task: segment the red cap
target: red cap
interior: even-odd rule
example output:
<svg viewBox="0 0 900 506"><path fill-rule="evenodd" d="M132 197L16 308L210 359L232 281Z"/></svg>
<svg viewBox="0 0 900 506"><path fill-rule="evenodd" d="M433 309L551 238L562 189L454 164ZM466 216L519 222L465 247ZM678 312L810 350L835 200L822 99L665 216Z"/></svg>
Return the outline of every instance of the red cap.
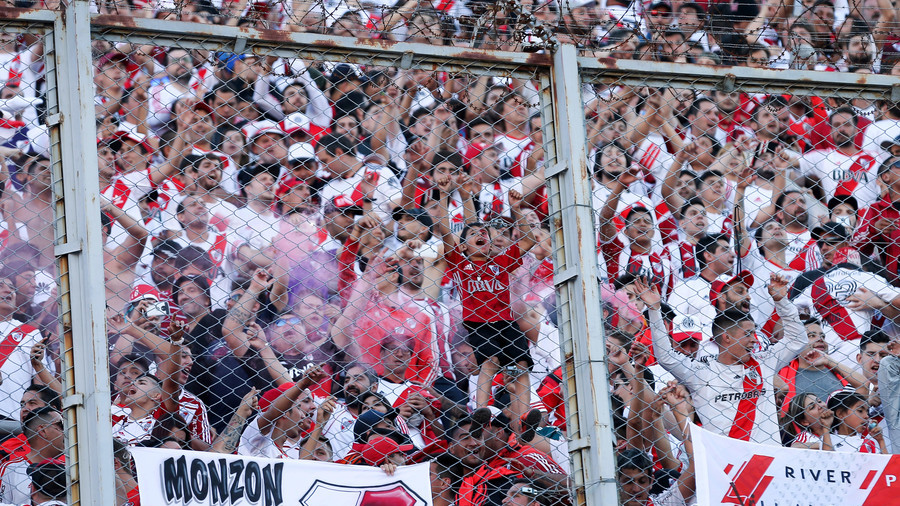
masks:
<svg viewBox="0 0 900 506"><path fill-rule="evenodd" d="M381 436L376 436L369 440L362 451L362 456L369 466L379 466L391 455L398 453L404 453L414 449L414 445L401 445L389 437Z"/></svg>
<svg viewBox="0 0 900 506"><path fill-rule="evenodd" d="M107 53L100 57L96 65L101 68L113 62L120 62L128 60L128 56L121 52L117 51L112 51Z"/></svg>
<svg viewBox="0 0 900 506"><path fill-rule="evenodd" d="M479 156L486 150L493 147L493 145L486 144L480 143L471 143L466 150L463 157L463 162L464 166L468 167L473 159Z"/></svg>
<svg viewBox="0 0 900 506"><path fill-rule="evenodd" d="M141 284L134 287L132 290L129 302L135 302L149 298L158 301L160 300L160 295L157 289L150 285L145 284Z"/></svg>
<svg viewBox="0 0 900 506"><path fill-rule="evenodd" d="M108 139L110 139L110 145L114 151L118 151L121 146L121 142L126 139L136 143L143 149L146 154L150 154L154 151L146 139L146 136L137 132L133 132L124 130L118 130L111 135Z"/></svg>
<svg viewBox="0 0 900 506"><path fill-rule="evenodd" d="M209 113L213 113L213 110L211 106L204 101L200 100L196 102L195 101L193 108L194 111L200 110Z"/></svg>
<svg viewBox="0 0 900 506"><path fill-rule="evenodd" d="M730 278L720 278L712 282L710 292L710 303L714 306L716 306L718 297L726 286L736 281L742 282L746 287L750 288L754 284L754 279L749 270L743 270L737 275Z"/></svg>
<svg viewBox="0 0 900 506"><path fill-rule="evenodd" d="M834 252L832 260L832 265L837 265L843 263L849 263L861 267L862 263L859 251L851 247L843 247Z"/></svg>
<svg viewBox="0 0 900 506"><path fill-rule="evenodd" d="M286 382L280 386L269 390L264 393L258 401L258 405L260 412L265 412L276 399L283 393L296 384L292 382Z"/></svg>
<svg viewBox="0 0 900 506"><path fill-rule="evenodd" d="M672 329L671 334L672 338L675 342L680 343L688 339L694 339L701 343L703 336L699 323L696 318L692 316L676 315L672 323Z"/></svg>

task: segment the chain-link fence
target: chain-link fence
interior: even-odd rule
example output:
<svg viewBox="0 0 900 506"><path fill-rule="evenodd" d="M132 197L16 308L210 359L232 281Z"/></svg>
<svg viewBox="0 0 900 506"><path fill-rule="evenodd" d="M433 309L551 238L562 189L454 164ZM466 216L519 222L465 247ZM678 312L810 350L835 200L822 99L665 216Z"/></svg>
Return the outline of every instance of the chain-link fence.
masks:
<svg viewBox="0 0 900 506"><path fill-rule="evenodd" d="M383 467L431 462L432 503L468 505L531 504L691 504L696 490L688 421L739 440L812 449L890 453L896 397L891 369L900 301L897 240L900 95L889 73L891 57L882 50L894 11L878 4L866 28L854 5L826 31L812 20L828 18L819 2L787 17L784 6L760 5L752 16L694 4L679 5L679 31L672 22L673 6L661 1L632 12L584 5L460 2L384 6L294 2L154 3L97 1L31 11L0 8L0 77L1 279L0 413L11 436L1 445L0 504L61 499L71 504L127 504L141 501L128 448L149 447ZM803 31L841 34L855 24L833 42L783 40L759 55L748 34ZM735 489L732 503L755 503L748 492Z"/></svg>

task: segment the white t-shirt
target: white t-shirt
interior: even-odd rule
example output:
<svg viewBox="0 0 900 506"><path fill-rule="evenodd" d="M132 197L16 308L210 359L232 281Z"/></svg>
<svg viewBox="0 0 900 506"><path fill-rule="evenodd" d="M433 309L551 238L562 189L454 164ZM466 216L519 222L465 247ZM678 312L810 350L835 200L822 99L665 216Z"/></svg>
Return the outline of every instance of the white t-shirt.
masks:
<svg viewBox="0 0 900 506"><path fill-rule="evenodd" d="M26 388L31 384L35 372L31 363L30 354L32 346L41 341L42 337L38 330L17 320L11 319L0 323L0 341L5 341L8 337L17 344L0 368L0 410L0 414L11 419L18 420L21 408L20 402ZM51 371L55 370L49 359L45 359L45 364Z"/></svg>
<svg viewBox="0 0 900 506"><path fill-rule="evenodd" d="M363 181L365 176L373 173L377 175L375 182L376 186L373 195L373 207L378 213L382 220L386 220L391 215L394 206L398 204L402 191L400 183L392 171L385 167L372 164L365 164L353 175L347 178L334 177L320 189L319 194L322 202L326 202L339 195L343 195L352 200L359 184Z"/></svg>
<svg viewBox="0 0 900 506"><path fill-rule="evenodd" d="M249 423L241 434L238 450L238 455L278 459L287 458L283 449L278 447L274 442L271 435L275 427L274 423L271 424L266 434L261 433L258 423L262 418L258 416Z"/></svg>
<svg viewBox="0 0 900 506"><path fill-rule="evenodd" d="M329 441L331 445L333 454L333 460L338 461L344 458L350 452L354 439L353 427L357 418L351 414L345 404L340 404L334 411L328 421L323 428L323 434Z"/></svg>

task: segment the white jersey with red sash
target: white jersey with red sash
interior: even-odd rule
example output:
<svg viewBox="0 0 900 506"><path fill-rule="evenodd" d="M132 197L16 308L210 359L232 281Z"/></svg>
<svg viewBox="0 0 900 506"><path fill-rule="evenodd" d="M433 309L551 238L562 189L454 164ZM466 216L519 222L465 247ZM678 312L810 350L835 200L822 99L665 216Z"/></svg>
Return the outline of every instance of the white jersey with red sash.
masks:
<svg viewBox="0 0 900 506"><path fill-rule="evenodd" d="M227 233L211 228L208 231L206 239L201 241L190 241L182 235L170 238L183 247L193 246L207 252L212 263L217 269L216 275L220 274L217 270L222 268L224 261L230 253L228 237ZM217 276L209 276L214 279Z"/></svg>
<svg viewBox="0 0 900 506"><path fill-rule="evenodd" d="M179 414L185 421L189 430L194 438L200 439L208 444L212 445L212 433L210 428L208 412L204 403L196 396L182 389L179 401Z"/></svg>
<svg viewBox="0 0 900 506"><path fill-rule="evenodd" d="M863 271L851 264L842 264L828 269L818 269L804 273L798 277L791 289L790 297L797 305L810 307L812 315L817 316L835 332L826 332L826 339L829 343L834 358L852 369L857 367L855 358L862 335L872 327L873 320L881 315L871 309L855 310L848 307L848 298L864 287L885 301L891 301L900 296L900 289L892 286L882 277L876 274Z"/></svg>
<svg viewBox="0 0 900 506"><path fill-rule="evenodd" d="M666 248L672 267L673 277L676 282L693 277L699 273L699 265L697 261L696 250L695 245L683 240L667 244Z"/></svg>
<svg viewBox="0 0 900 506"><path fill-rule="evenodd" d="M881 191L877 183L877 170L876 155L861 151L851 156L847 156L835 149L812 150L803 154L800 159L800 171L803 176L812 176L818 178L826 194L826 200L839 196L853 195L857 200L860 208L868 207L879 200Z"/></svg>
<svg viewBox="0 0 900 506"><path fill-rule="evenodd" d="M500 148L498 163L502 174L506 173L514 177L522 177L521 173L512 175L511 171L516 165L516 161L519 157L521 153L532 146L533 142L529 136L518 138L512 136L501 134L497 134L494 145ZM521 165L518 169L521 170Z"/></svg>
<svg viewBox="0 0 900 506"><path fill-rule="evenodd" d="M238 168L236 164L230 156L218 151L212 150L206 150L194 145L192 148L192 155L202 155L211 154L220 160L221 179L220 186L229 193L239 193L239 189L237 179Z"/></svg>
<svg viewBox="0 0 900 506"><path fill-rule="evenodd" d="M600 251L601 255L601 266L605 265L608 279L612 280L627 273L638 274L649 277L654 280L661 293L665 297L670 293L674 285L673 274L669 257L668 250L661 248L653 248L647 253L637 253L630 246L630 241L625 234L620 232L611 242L601 245Z"/></svg>
<svg viewBox="0 0 900 506"><path fill-rule="evenodd" d="M0 465L0 503L15 505L32 504L31 499L31 489L32 481L26 469L33 463L26 456L20 455L14 455Z"/></svg>
<svg viewBox="0 0 900 506"><path fill-rule="evenodd" d="M692 394L696 408L705 429L734 438L762 444L781 445L773 383L773 378L780 370L792 361L808 342L805 330L796 307L789 299L785 298L775 304L784 325L784 338L776 344L765 343L743 364L726 365L718 361L714 355L695 360L674 351L659 311L650 311L650 321L655 355L660 364L686 386Z"/></svg>
<svg viewBox="0 0 900 506"><path fill-rule="evenodd" d="M165 412L163 408L161 407L144 417L136 420L131 417L131 409L123 406L114 405L112 408L112 428L113 438L119 440L126 445L133 445L150 438L151 433L156 424Z"/></svg>
<svg viewBox="0 0 900 506"><path fill-rule="evenodd" d="M508 196L510 190L522 191L521 178L509 178L495 181L494 183L486 183L482 184L482 188L478 195L480 205L479 214L480 218L484 223L499 217L510 217L511 213Z"/></svg>
<svg viewBox="0 0 900 506"><path fill-rule="evenodd" d="M150 189L149 179L145 174L134 172L118 176L109 186L102 190L102 194L116 206L137 222L141 223L143 219L139 205L140 200ZM128 234L119 223L114 221L107 243L113 248L123 243Z"/></svg>
<svg viewBox="0 0 900 506"><path fill-rule="evenodd" d="M12 419L19 420L20 402L25 389L31 384L34 374L34 370L31 364L30 355L32 346L43 340L39 330L29 325L11 319L0 323L0 381L0 415Z"/></svg>

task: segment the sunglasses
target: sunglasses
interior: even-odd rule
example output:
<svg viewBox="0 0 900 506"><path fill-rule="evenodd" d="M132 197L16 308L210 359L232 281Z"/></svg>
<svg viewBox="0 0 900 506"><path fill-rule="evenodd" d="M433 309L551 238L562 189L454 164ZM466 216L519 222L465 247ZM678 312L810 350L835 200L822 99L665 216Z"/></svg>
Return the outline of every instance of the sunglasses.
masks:
<svg viewBox="0 0 900 506"><path fill-rule="evenodd" d="M816 243L830 245L832 246L840 244L846 241L845 240L845 239L834 237L836 238L820 238Z"/></svg>
<svg viewBox="0 0 900 506"><path fill-rule="evenodd" d="M281 318L277 319L274 323L276 327L282 327L288 324L295 325L301 323L301 319L298 317L292 317L290 318Z"/></svg>

